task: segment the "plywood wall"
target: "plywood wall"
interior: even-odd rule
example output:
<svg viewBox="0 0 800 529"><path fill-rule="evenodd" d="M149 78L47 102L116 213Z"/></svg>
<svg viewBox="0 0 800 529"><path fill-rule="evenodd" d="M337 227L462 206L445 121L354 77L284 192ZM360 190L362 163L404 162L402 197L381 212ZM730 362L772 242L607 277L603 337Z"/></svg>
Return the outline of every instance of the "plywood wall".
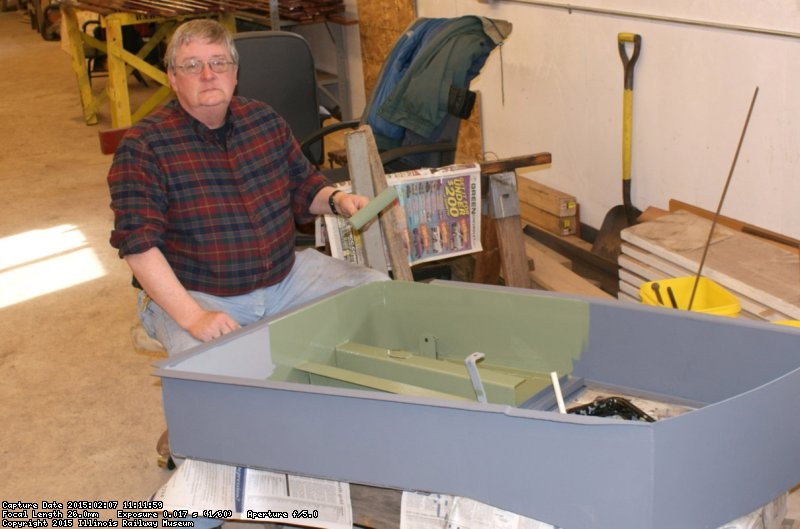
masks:
<svg viewBox="0 0 800 529"><path fill-rule="evenodd" d="M382 65L392 48L395 42L406 28L416 17L413 2L409 0L358 0L358 14L365 88L368 97L376 83Z"/></svg>

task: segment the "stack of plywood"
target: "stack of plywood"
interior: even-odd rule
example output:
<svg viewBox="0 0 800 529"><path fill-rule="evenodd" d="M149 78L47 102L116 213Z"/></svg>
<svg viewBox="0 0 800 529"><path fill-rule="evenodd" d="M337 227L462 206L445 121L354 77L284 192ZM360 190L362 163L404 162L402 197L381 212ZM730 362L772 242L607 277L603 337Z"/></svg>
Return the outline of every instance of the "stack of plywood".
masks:
<svg viewBox="0 0 800 529"><path fill-rule="evenodd" d="M279 0L278 4L280 18L292 20L300 22L319 21L323 20L332 15L342 13L345 11L343 0Z"/></svg>
<svg viewBox="0 0 800 529"><path fill-rule="evenodd" d="M521 220L525 223L535 225L552 233L563 236L576 234L578 229L577 208L577 201L574 196L544 185L529 178L517 175L517 183Z"/></svg>
<svg viewBox="0 0 800 529"><path fill-rule="evenodd" d="M701 275L718 283L737 297L742 307L741 316L761 320L800 319L800 257L797 250L777 245L755 236L746 234L718 224L715 228ZM639 301L639 287L643 282L681 276L693 276L697 274L712 224L709 220L685 211L677 211L660 218L624 229L621 234L623 242L620 258L620 299Z"/></svg>

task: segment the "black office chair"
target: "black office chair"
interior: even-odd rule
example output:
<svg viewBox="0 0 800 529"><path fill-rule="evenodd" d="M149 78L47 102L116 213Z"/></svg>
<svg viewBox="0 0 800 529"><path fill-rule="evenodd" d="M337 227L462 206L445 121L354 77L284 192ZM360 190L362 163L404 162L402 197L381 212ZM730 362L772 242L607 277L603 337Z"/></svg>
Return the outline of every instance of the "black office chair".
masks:
<svg viewBox="0 0 800 529"><path fill-rule="evenodd" d="M302 144L304 138L320 130L326 115L318 104L315 65L309 45L303 37L295 33L275 30L238 33L233 37L239 56L238 82L236 91L238 95L267 103L287 121L296 139ZM312 145L303 145L303 151L311 163L319 167L324 159L324 138L317 138ZM313 226L298 226L297 243L300 247L313 245Z"/></svg>
<svg viewBox="0 0 800 529"><path fill-rule="evenodd" d="M233 38L240 57L237 91L238 95L266 102L287 121L308 159L318 168L324 162L324 137L318 137L312 143L304 144L304 140L318 132L328 114L318 103L317 83L314 59L307 41L298 34L284 31L270 30L239 33Z"/></svg>

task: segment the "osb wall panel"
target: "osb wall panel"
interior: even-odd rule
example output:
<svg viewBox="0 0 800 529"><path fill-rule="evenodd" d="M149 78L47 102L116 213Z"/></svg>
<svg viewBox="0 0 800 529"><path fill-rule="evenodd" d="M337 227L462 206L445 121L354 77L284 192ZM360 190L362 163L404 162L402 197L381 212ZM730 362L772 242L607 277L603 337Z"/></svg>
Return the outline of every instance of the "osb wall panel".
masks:
<svg viewBox="0 0 800 529"><path fill-rule="evenodd" d="M478 91L474 107L468 119L462 121L459 130L458 144L456 154L456 163L471 163L484 161L481 128L481 95Z"/></svg>
<svg viewBox="0 0 800 529"><path fill-rule="evenodd" d="M415 18L414 6L412 0L358 0L358 14L362 53L362 60L364 73L365 93L369 96L376 83L382 65L385 59L389 54L395 42L406 28L412 23Z"/></svg>
<svg viewBox="0 0 800 529"><path fill-rule="evenodd" d="M358 0L358 13L365 91L368 100L377 81L382 66L400 35L416 19L413 0ZM473 112L467 120L463 120L460 128L456 158L457 163L469 163L482 160L482 147L480 117L480 98L478 98Z"/></svg>

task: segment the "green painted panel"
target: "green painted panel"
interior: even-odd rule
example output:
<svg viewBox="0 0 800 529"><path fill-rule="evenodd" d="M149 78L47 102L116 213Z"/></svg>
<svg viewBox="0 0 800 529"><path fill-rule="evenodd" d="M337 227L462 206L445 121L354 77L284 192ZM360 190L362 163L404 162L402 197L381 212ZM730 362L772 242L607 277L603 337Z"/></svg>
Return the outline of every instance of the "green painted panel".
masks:
<svg viewBox="0 0 800 529"><path fill-rule="evenodd" d="M335 361L337 366L350 370L404 383L412 384L473 400L477 397L464 364L421 356L405 350L394 350L370 346L353 342L347 342L336 347ZM513 374L495 369L479 368L482 381L489 402L515 405L519 404L540 390L543 386L531 383L527 379L532 373L524 374L520 372ZM546 386L551 383L547 379Z"/></svg>
<svg viewBox="0 0 800 529"><path fill-rule="evenodd" d="M310 381L318 383L325 381L325 385L335 385L341 387L355 387L378 390L391 393L458 400L468 400L455 395L441 392L430 389L362 373L350 370L312 362L303 362L296 365L296 369L306 372L311 376Z"/></svg>
<svg viewBox="0 0 800 529"><path fill-rule="evenodd" d="M505 392L513 385L512 380L523 381L514 387L514 397L503 396L501 401L519 402L524 396L548 385L550 370L563 375L572 372L572 362L579 358L587 343L589 324L589 303L580 300L566 299L504 289L487 289L457 284L433 284L387 281L353 288L288 314L270 324L270 340L273 359L278 368L271 378L308 382L308 375L291 368L302 361L337 366L336 347L346 342L354 342L385 350L403 350L415 355L416 369L421 379L443 373L442 378L454 378L455 370L463 370L463 359L473 352L483 352L487 358L479 364L481 373ZM450 381L434 389L447 393L454 391ZM414 385L426 385L413 378L404 382ZM441 361L437 364L423 364L423 358ZM469 394L459 390L456 394Z"/></svg>

